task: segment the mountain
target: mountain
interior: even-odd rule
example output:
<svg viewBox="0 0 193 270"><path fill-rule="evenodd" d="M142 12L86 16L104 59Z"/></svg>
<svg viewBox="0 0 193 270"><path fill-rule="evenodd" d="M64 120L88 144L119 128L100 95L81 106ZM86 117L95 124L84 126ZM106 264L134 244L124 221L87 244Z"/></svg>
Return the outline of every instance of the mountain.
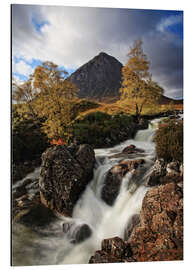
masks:
<svg viewBox="0 0 193 270"><path fill-rule="evenodd" d="M107 54L108 53L101 52L96 56L88 62L77 69L69 78L78 88L79 90L78 94L79 98L86 98L98 100L107 103L112 103L118 100L120 95L119 94L119 90L121 86L122 75L121 73L123 65L114 57ZM182 104L184 100L176 100L162 95L159 101L159 104L168 104L172 101L175 104Z"/></svg>
<svg viewBox="0 0 193 270"><path fill-rule="evenodd" d="M69 77L72 82L78 87L79 91L79 97L82 98L86 97L92 99L96 99L101 100L107 97L119 97L119 91L121 84L121 72L123 65L115 58L101 51L101 53L79 68Z"/></svg>

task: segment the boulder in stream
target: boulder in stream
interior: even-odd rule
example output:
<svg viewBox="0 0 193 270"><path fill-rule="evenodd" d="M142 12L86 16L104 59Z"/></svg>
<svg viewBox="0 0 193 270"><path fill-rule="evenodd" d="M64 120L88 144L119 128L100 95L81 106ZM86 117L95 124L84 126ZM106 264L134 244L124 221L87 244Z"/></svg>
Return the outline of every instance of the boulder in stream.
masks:
<svg viewBox="0 0 193 270"><path fill-rule="evenodd" d="M63 231L69 239L71 243L76 244L80 243L87 239L88 238L92 235L92 231L88 224L79 224L79 225L74 222L63 223Z"/></svg>
<svg viewBox="0 0 193 270"><path fill-rule="evenodd" d="M69 149L63 145L59 145L47 149L42 155L42 162L40 175L39 182L41 202L46 206L58 212L63 215L68 216L72 215L73 208L82 193L85 189L88 183L93 177L93 170L95 163L95 156L94 151L91 146L87 145L83 145L77 146L76 150Z"/></svg>
<svg viewBox="0 0 193 270"><path fill-rule="evenodd" d="M123 178L128 172L132 172L132 173L143 164L145 163L145 160L143 159L139 159L135 160L124 160L122 161L118 164L112 167L107 173L104 183L101 193L101 197L107 204L111 206L115 201L119 193L121 184Z"/></svg>

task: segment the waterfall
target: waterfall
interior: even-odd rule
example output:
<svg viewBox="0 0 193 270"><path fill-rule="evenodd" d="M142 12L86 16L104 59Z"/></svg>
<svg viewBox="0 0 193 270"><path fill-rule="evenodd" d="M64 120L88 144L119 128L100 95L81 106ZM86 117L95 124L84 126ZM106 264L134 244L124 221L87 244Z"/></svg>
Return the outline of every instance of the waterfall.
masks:
<svg viewBox="0 0 193 270"><path fill-rule="evenodd" d="M13 226L13 265L25 265L64 264L87 263L96 250L100 249L102 240L106 238L110 238L115 236L124 237L124 232L126 227L133 215L139 214L144 196L148 189L144 184L145 175L151 169L155 155L155 146L153 140L155 130L160 119L154 119L149 125L148 129L138 131L134 139L128 140L112 148L95 149L96 161L96 167L94 171L94 176L92 180L88 185L76 204L74 208L72 218L59 217L54 223L51 228L47 228L47 234L42 234L37 231L35 232L24 225L15 223ZM110 168L119 162L121 158L111 158L112 155L119 153L129 144L133 144L138 148L142 149L146 152L139 154L138 158L143 158L146 162L146 171L142 172L139 178L133 179L132 175L128 172L123 178L119 193L113 205L109 206L101 199L101 190L103 186L106 174ZM72 231L84 224L88 225L87 227L91 229L91 235L85 240L79 243L73 243L71 239L66 234L62 232L62 223L72 223ZM36 178L39 172L37 168L33 174L29 174L31 178ZM22 183L28 176L12 188L14 189ZM51 233L54 229L58 234ZM136 159L136 157L132 157L131 159Z"/></svg>

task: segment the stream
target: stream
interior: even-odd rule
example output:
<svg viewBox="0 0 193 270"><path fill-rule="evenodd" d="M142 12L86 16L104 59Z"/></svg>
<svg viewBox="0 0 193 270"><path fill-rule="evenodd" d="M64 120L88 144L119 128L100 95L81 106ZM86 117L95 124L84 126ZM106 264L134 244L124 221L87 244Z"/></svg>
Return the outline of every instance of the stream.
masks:
<svg viewBox="0 0 193 270"><path fill-rule="evenodd" d="M160 119L154 119L149 124L148 129L138 131L134 139L126 141L112 148L99 149L95 149L96 162L93 179L88 185L76 204L74 208L72 218L68 218L59 216L48 226L39 231L19 223L14 223L12 230L12 257L14 266L29 265L45 265L68 264L80 264L87 263L92 255L101 248L101 241L106 238L117 236L124 238L126 228L134 215L140 213L143 199L148 189L145 185L145 181L147 174L151 172L155 157L155 146L153 141L154 133ZM140 177L132 177L132 173L127 173L123 179L119 193L112 207L108 205L101 199L101 192L105 177L109 169L124 158L119 157L117 158L112 156L121 152L127 146L133 144L138 148L145 150L146 152L131 156L129 159L137 159L141 158L145 159L145 170L141 171ZM79 243L73 242L73 232L85 224L90 231L90 236ZM25 181L28 177L37 179L41 168L37 168L34 172L30 174L13 186L13 191ZM70 227L71 234L63 232L64 224L71 224ZM33 188L29 188L29 192L33 193Z"/></svg>

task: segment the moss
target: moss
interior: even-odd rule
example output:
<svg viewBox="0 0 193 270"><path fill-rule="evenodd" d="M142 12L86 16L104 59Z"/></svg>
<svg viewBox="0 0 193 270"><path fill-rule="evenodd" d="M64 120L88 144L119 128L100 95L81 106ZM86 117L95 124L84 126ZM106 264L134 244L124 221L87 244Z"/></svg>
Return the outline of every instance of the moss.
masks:
<svg viewBox="0 0 193 270"><path fill-rule="evenodd" d="M155 136L156 150L158 158L162 158L168 162L173 161L178 161L182 162L183 160L183 122L182 120L178 121L174 120L168 120L161 123L160 124Z"/></svg>

